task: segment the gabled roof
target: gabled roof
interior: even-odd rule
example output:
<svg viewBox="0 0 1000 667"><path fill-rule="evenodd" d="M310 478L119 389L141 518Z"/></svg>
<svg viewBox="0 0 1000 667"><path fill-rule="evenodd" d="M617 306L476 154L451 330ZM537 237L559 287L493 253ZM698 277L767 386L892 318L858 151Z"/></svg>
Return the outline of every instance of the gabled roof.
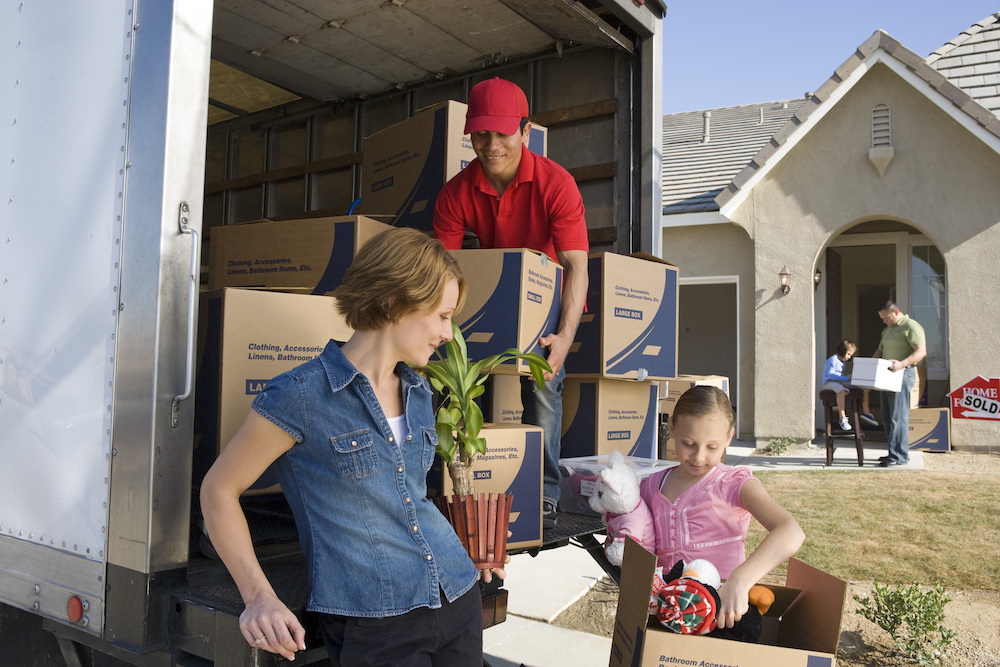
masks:
<svg viewBox="0 0 1000 667"><path fill-rule="evenodd" d="M968 93L970 97L995 114L1000 115L1000 12L997 12L975 24L929 56L925 61L954 84Z"/></svg>
<svg viewBox="0 0 1000 667"><path fill-rule="evenodd" d="M664 116L662 132L663 188L663 213L669 214L718 211L715 198L725 187L747 164L776 131L786 124L804 100L800 98L772 102L681 113ZM705 113L710 113L708 130L709 138L705 141Z"/></svg>
<svg viewBox="0 0 1000 667"><path fill-rule="evenodd" d="M732 212L746 197L749 191L864 75L872 67L879 63L883 63L934 102L954 119L1000 152L1000 118L925 62L923 58L906 48L885 32L878 30L846 61L835 71L834 75L803 103L785 126L771 138L715 199L721 213L728 219Z"/></svg>

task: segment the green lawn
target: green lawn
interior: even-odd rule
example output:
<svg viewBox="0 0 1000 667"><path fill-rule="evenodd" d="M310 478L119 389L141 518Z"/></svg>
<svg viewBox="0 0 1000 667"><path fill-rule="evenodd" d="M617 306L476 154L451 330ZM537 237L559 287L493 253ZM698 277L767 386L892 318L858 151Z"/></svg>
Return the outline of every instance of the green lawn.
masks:
<svg viewBox="0 0 1000 667"><path fill-rule="evenodd" d="M949 587L1000 590L1000 480L985 474L936 473L923 471L873 472L820 471L816 472L763 472L755 473L775 500L795 516L807 536L796 558L844 579L893 583L942 584ZM764 536L764 529L754 521L747 537L748 554Z"/></svg>

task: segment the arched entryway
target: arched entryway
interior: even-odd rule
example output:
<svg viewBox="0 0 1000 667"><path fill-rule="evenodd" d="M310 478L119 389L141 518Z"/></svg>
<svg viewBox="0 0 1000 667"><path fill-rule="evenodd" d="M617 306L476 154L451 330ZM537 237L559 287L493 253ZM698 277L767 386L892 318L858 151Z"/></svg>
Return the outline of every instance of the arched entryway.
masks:
<svg viewBox="0 0 1000 667"><path fill-rule="evenodd" d="M918 230L901 222L879 220L859 224L834 238L818 258L815 303L816 358L816 386L818 391L825 361L844 337L853 341L858 345L857 356L870 356L877 349L883 325L877 315L877 306L887 299L895 300L902 310L923 326L927 337L928 353L924 367L920 368L920 404L933 407L941 405L947 388L949 372L947 274L944 258L934 242ZM817 406L816 415L817 427L823 427L822 411ZM872 401L872 409L877 409L878 401Z"/></svg>

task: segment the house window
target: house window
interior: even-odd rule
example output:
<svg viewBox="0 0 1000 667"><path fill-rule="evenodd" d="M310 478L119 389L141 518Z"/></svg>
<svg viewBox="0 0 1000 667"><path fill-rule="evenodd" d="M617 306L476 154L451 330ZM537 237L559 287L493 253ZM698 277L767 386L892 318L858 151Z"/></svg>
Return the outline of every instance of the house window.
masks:
<svg viewBox="0 0 1000 667"><path fill-rule="evenodd" d="M923 327L926 337L927 350L926 365L929 372L946 373L948 366L947 332L948 316L945 264L944 259L939 250L933 245L913 245L911 249L911 261L910 306L908 314Z"/></svg>
<svg viewBox="0 0 1000 667"><path fill-rule="evenodd" d="M890 117L890 109L888 105L884 103L879 103L872 108L872 147L891 146Z"/></svg>

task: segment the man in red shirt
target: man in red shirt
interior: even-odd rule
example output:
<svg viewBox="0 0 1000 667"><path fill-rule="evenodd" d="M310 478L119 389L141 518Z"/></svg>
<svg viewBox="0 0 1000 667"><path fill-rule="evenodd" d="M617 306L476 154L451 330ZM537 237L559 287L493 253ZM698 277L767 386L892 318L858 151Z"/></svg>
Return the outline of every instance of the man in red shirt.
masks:
<svg viewBox="0 0 1000 667"><path fill-rule="evenodd" d="M587 255L589 247L582 197L572 175L554 162L527 149L530 128L527 99L518 85L495 77L477 84L470 92L465 129L478 158L447 183L437 198L434 220L435 233L448 249L460 249L467 229L475 233L482 248L528 248L556 257L564 269L560 319L556 332L539 340L548 350L547 359L553 370L542 390L534 391L530 378L522 378L523 423L542 426L545 436L543 499L543 526L549 528L555 527L555 510L559 497L559 457L561 446L562 390L565 373L564 362L583 312L588 285Z"/></svg>

